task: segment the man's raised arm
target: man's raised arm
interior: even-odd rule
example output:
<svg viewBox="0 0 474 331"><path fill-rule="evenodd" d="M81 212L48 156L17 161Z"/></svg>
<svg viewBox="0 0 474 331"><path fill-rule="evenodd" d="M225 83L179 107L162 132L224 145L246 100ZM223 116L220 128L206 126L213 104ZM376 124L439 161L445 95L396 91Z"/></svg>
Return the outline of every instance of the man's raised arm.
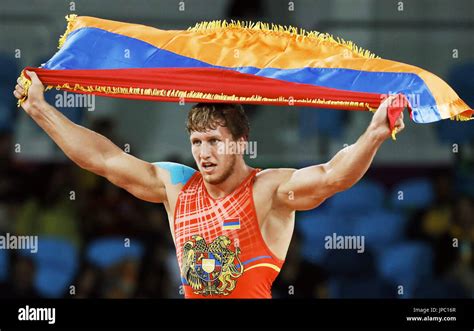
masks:
<svg viewBox="0 0 474 331"><path fill-rule="evenodd" d="M128 191L132 194L141 199L152 202L163 202L166 198L165 186L160 177L160 169L150 163L146 162L126 153L114 144L107 138L93 131L74 123L49 104L44 99L44 86L34 72L27 72L33 81L28 91L28 98L22 103L22 107L26 112L52 139L72 161L82 168L104 177L116 185ZM24 96L25 91L18 81L14 94L16 98L20 99Z"/></svg>
<svg viewBox="0 0 474 331"><path fill-rule="evenodd" d="M336 193L343 191L349 188L359 181L369 168L378 149L381 145L391 134L387 117L387 108L394 97L390 97L383 102L373 116L372 120L367 129L355 143L341 150L328 162L324 164L311 166L290 172L284 178L276 191L274 203L285 206L292 210L305 210L312 209L320 205L323 201ZM402 112L395 125L398 133L404 128L403 117Z"/></svg>

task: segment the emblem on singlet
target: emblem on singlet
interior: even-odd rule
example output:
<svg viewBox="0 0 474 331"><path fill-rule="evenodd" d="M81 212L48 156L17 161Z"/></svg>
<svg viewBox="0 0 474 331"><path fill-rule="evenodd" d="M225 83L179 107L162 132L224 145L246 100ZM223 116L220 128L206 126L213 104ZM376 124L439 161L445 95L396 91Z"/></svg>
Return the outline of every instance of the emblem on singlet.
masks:
<svg viewBox="0 0 474 331"><path fill-rule="evenodd" d="M233 252L229 247L232 241L226 236L219 236L213 242L208 245L203 237L194 234L191 239L183 244L182 266L181 271L183 276L192 288L195 294L210 295L228 295L235 289L237 280L242 274L244 270L243 266L239 259L240 249L238 246Z"/></svg>

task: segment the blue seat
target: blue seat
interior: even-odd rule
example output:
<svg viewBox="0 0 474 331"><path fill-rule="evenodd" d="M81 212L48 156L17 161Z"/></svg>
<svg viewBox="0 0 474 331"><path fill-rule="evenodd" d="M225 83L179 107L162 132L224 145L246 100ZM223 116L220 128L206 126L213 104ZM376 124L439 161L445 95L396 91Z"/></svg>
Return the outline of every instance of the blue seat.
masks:
<svg viewBox="0 0 474 331"><path fill-rule="evenodd" d="M452 144L456 143L458 145L472 142L474 139L474 131L472 127L472 122L468 121L443 120L436 123L436 130L439 141L445 143Z"/></svg>
<svg viewBox="0 0 474 331"><path fill-rule="evenodd" d="M78 267L78 255L77 248L69 241L64 238L43 236L38 239L38 251L35 253L25 250L20 253L29 256L35 261L36 268L35 285L36 289L41 296L51 298L59 298L68 290L76 274Z"/></svg>
<svg viewBox="0 0 474 331"><path fill-rule="evenodd" d="M130 247L125 247L124 237L105 237L94 240L88 247L86 253L86 257L89 262L99 267L108 267L130 258L137 259L141 258L144 252L143 244L134 239L130 239Z"/></svg>
<svg viewBox="0 0 474 331"><path fill-rule="evenodd" d="M7 280L9 271L9 260L8 251L4 249L1 249L0 252L0 282L3 282Z"/></svg>
<svg viewBox="0 0 474 331"><path fill-rule="evenodd" d="M433 186L430 180L425 178L415 178L406 180L400 183L392 189L390 197L391 206L395 208L412 209L420 209L425 208L432 204L434 199L434 195Z"/></svg>
<svg viewBox="0 0 474 331"><path fill-rule="evenodd" d="M329 280L328 285L329 298L342 299L359 299L390 298L394 298L396 292L394 287L389 285L381 279L376 277L372 277L368 278L333 278Z"/></svg>
<svg viewBox="0 0 474 331"><path fill-rule="evenodd" d="M407 220L404 214L390 211L383 209L371 211L368 215L358 216L354 219L355 234L364 236L364 243L369 247L378 250L389 244L393 244L402 240L404 235Z"/></svg>
<svg viewBox="0 0 474 331"><path fill-rule="evenodd" d="M330 249L326 255L321 266L327 273L331 277L348 277L352 278L371 277L375 275L376 273L375 259L370 251L365 250L359 253L356 249L346 249Z"/></svg>
<svg viewBox="0 0 474 331"><path fill-rule="evenodd" d="M353 226L352 222L339 214L326 211L320 211L316 209L310 211L298 212L296 216L296 228L301 233L302 239L302 254L304 259L310 262L317 264L323 263L324 258L328 253L328 249L325 248L325 240L326 236L332 236L334 232L338 235L351 235L353 232Z"/></svg>
<svg viewBox="0 0 474 331"><path fill-rule="evenodd" d="M338 193L331 198L327 200L328 207L333 211L345 214L367 213L370 211L378 209L383 207L385 196L385 190L383 186L376 182L368 180L362 180L348 190Z"/></svg>
<svg viewBox="0 0 474 331"><path fill-rule="evenodd" d="M403 286L403 295L398 296L401 298L414 298L415 290L423 281L432 276L433 270L433 253L430 246L422 242L415 242L405 242L390 246L380 253L377 260L377 268L380 275L386 280L391 282L398 290L398 286Z"/></svg>

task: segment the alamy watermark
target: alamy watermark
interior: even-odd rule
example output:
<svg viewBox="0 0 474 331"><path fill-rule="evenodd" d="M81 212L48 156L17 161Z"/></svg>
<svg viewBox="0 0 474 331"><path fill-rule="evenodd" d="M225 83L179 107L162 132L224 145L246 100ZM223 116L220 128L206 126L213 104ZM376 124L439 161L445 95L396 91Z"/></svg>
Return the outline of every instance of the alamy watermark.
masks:
<svg viewBox="0 0 474 331"><path fill-rule="evenodd" d="M63 108L70 107L87 108L88 111L95 111L95 95L87 94L69 93L66 91L64 91L55 95L55 107L59 107Z"/></svg>
<svg viewBox="0 0 474 331"><path fill-rule="evenodd" d="M9 232L4 235L0 235L0 249L11 249L28 250L32 253L37 253L38 249L38 236L23 236L11 235Z"/></svg>
<svg viewBox="0 0 474 331"><path fill-rule="evenodd" d="M390 91L389 90L388 94L382 94L380 99L384 100L389 97L394 96L398 96L392 100L390 104L395 107L419 107L420 105L420 94L418 93L403 93L403 97L401 93L397 93Z"/></svg>
<svg viewBox="0 0 474 331"><path fill-rule="evenodd" d="M31 307L27 304L26 306L18 309L18 321L45 321L49 324L55 324L56 319L55 308L47 308Z"/></svg>
<svg viewBox="0 0 474 331"><path fill-rule="evenodd" d="M227 140L220 144L219 145L217 150L218 154L243 154L248 155L252 159L256 158L257 154L257 141L249 141L243 142Z"/></svg>
<svg viewBox="0 0 474 331"><path fill-rule="evenodd" d="M334 233L330 236L325 236L325 249L338 249L357 250L357 253L364 253L365 249L365 237L356 235L352 236L348 236L338 235Z"/></svg>

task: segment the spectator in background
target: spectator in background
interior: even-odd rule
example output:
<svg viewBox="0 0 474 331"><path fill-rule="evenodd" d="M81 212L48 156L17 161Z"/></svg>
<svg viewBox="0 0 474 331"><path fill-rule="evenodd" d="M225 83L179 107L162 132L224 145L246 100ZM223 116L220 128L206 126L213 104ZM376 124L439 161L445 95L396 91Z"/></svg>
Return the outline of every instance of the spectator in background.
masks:
<svg viewBox="0 0 474 331"><path fill-rule="evenodd" d="M71 297L80 299L85 298L100 298L101 296L100 288L102 280L102 274L100 269L88 263L84 263L80 268L79 274L74 282L72 283L76 285L76 293ZM70 295L68 294L65 296L70 297Z"/></svg>
<svg viewBox="0 0 474 331"><path fill-rule="evenodd" d="M157 240L155 245L147 247L147 254L143 257L142 267L140 271L140 277L138 281L138 285L136 297L141 298L147 298L180 297L179 292L179 286L173 286L168 270L167 270L165 261L167 256L172 253L166 244L161 243Z"/></svg>
<svg viewBox="0 0 474 331"><path fill-rule="evenodd" d="M67 239L72 243L78 247L81 245L81 238L78 225L77 210L78 207L74 197L71 192L75 186L71 174L71 167L64 165L57 165L52 167L52 173L46 194L36 196L27 200L21 207L14 226L15 233L19 235L44 235L61 237Z"/></svg>
<svg viewBox="0 0 474 331"><path fill-rule="evenodd" d="M0 285L0 298L16 298L23 299L27 298L30 299L39 298L39 295L35 289L34 283L36 267L33 260L29 257L18 254L12 254L11 259L11 268L12 272L7 283Z"/></svg>
<svg viewBox="0 0 474 331"><path fill-rule="evenodd" d="M140 265L140 260L129 258L118 263L108 267L103 270L102 297L112 299L122 299L133 298L138 284L138 273Z"/></svg>
<svg viewBox="0 0 474 331"><path fill-rule="evenodd" d="M437 276L441 276L449 270L453 263L456 257L456 251L452 249L452 239L450 233L450 229L452 225L452 196L453 192L452 179L447 173L439 173L434 179L433 183L434 195L434 199L430 206L423 210L415 211L412 217L411 227L409 230L409 236L413 239L417 239L422 240L430 244L433 249L434 257L434 271Z"/></svg>
<svg viewBox="0 0 474 331"><path fill-rule="evenodd" d="M449 275L463 285L468 292L470 297L474 299L474 256L473 252L474 248L474 224L472 220L474 213L474 204L472 198L465 197L461 197L455 204L452 216L452 221L451 232L452 238L457 240L458 248L457 246L458 256Z"/></svg>
<svg viewBox="0 0 474 331"><path fill-rule="evenodd" d="M449 230L451 222L452 204L452 180L447 174L439 174L434 181L434 187L435 199L432 205L423 216L422 221L422 231L430 237L437 238L446 234Z"/></svg>
<svg viewBox="0 0 474 331"><path fill-rule="evenodd" d="M83 205L81 209L81 226L86 242L98 237L112 235L118 235L126 237L140 237L148 232L149 226L144 204L129 196L125 190L107 184L105 180L99 180L96 186L87 191L86 196L82 199Z"/></svg>

